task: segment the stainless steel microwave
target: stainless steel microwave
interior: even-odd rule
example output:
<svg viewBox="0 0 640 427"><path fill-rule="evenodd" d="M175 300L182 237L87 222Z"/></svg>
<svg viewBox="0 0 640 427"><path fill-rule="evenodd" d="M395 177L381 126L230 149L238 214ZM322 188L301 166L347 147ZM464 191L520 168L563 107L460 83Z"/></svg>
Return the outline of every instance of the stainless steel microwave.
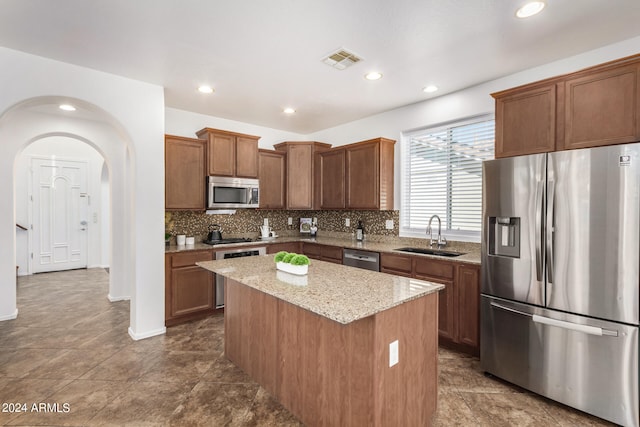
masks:
<svg viewBox="0 0 640 427"><path fill-rule="evenodd" d="M208 209L245 208L259 208L259 179L207 176L208 190L208 194L207 203Z"/></svg>

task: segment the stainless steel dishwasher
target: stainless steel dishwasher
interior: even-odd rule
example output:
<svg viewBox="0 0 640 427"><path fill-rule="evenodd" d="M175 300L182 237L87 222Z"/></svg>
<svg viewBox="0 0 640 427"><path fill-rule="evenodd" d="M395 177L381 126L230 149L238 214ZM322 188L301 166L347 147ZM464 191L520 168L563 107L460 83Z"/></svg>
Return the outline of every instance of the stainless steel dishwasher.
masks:
<svg viewBox="0 0 640 427"><path fill-rule="evenodd" d="M343 265L351 266L374 271L380 271L380 264L379 260L380 254L377 252L366 251L350 249L344 249L343 254Z"/></svg>

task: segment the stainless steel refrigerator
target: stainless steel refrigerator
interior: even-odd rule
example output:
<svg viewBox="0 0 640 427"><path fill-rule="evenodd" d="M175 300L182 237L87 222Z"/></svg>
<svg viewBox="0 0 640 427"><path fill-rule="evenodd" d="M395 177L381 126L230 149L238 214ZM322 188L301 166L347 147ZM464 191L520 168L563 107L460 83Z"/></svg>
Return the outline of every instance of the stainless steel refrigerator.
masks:
<svg viewBox="0 0 640 427"><path fill-rule="evenodd" d="M481 279L481 366L484 371L529 390L583 411L625 426L639 426L639 356L638 345L639 323L640 205L640 144L627 144L485 161L483 169L483 225Z"/></svg>

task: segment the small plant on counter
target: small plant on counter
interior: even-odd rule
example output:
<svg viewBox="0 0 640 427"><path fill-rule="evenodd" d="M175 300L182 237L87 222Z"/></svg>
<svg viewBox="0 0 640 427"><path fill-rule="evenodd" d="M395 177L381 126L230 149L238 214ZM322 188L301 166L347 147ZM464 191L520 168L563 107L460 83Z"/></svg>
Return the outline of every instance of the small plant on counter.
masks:
<svg viewBox="0 0 640 427"><path fill-rule="evenodd" d="M308 257L304 255L300 255L295 253L290 253L283 251L276 253L274 259L277 269L279 270L298 275L306 275L308 271L308 267L310 263L310 261Z"/></svg>
<svg viewBox="0 0 640 427"><path fill-rule="evenodd" d="M289 262L290 264L295 265L301 266L304 265L309 265L310 261L308 257L304 255L295 255Z"/></svg>

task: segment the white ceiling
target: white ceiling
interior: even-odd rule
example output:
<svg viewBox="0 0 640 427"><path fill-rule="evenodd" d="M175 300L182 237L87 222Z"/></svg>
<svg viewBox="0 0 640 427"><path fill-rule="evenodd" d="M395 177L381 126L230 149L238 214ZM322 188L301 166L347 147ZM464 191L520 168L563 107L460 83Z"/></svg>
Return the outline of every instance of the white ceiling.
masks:
<svg viewBox="0 0 640 427"><path fill-rule="evenodd" d="M549 0L542 14L524 21L514 18L515 10L524 0L158 0L0 0L0 42L2 46L163 86L165 90L165 106L306 134L453 91L640 35L640 0ZM321 58L343 46L365 59L342 72L321 63ZM380 70L385 77L375 83L362 78L370 70ZM211 84L216 92L209 96L195 91L202 84ZM436 94L426 95L421 89L428 84L436 84L440 89ZM297 109L297 113L288 117L281 110L288 105Z"/></svg>

